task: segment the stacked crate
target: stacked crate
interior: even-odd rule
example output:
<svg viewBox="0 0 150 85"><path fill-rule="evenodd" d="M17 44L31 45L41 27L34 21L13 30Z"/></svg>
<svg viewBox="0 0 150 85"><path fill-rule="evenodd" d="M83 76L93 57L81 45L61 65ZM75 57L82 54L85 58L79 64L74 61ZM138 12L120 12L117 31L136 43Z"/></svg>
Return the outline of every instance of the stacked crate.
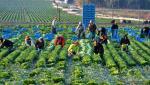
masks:
<svg viewBox="0 0 150 85"><path fill-rule="evenodd" d="M82 17L83 15L82 21L85 27L86 28L87 28L90 21L90 20L95 21L95 5L93 4L84 4L83 6L83 10Z"/></svg>

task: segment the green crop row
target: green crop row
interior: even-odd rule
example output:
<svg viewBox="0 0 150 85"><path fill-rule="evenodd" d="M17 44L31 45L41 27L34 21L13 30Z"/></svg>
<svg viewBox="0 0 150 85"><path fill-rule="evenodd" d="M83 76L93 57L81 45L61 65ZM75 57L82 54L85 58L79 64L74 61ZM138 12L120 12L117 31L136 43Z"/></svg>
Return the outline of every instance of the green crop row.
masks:
<svg viewBox="0 0 150 85"><path fill-rule="evenodd" d="M8 49L3 49L0 53L0 59L1 59L7 55L8 55L9 51Z"/></svg>
<svg viewBox="0 0 150 85"><path fill-rule="evenodd" d="M117 63L120 69L128 68L127 67L127 66L123 59L121 57L117 52L112 45L108 45L108 49L109 48L112 55L114 59Z"/></svg>
<svg viewBox="0 0 150 85"><path fill-rule="evenodd" d="M48 63L50 63L50 64L55 62L57 57L58 57L58 53L60 52L61 48L61 46L56 46L54 50L50 53L48 59Z"/></svg>
<svg viewBox="0 0 150 85"><path fill-rule="evenodd" d="M50 51L42 51L40 55L39 54L39 58L36 64L36 67L44 67L46 64L46 60L48 56L49 52Z"/></svg>
<svg viewBox="0 0 150 85"><path fill-rule="evenodd" d="M30 54L31 48L28 48L22 52L21 53L15 60L16 63L20 63L20 64L24 62L25 62L26 57Z"/></svg>
<svg viewBox="0 0 150 85"><path fill-rule="evenodd" d="M114 62L113 58L108 50L108 49L105 45L104 48L105 50L104 59L106 63L106 66L109 68L113 67L117 67L116 63Z"/></svg>
<svg viewBox="0 0 150 85"><path fill-rule="evenodd" d="M17 50L13 52L8 55L7 57L2 60L1 60L0 64L4 66L8 66L9 63L13 62L14 59L20 54L20 50Z"/></svg>
<svg viewBox="0 0 150 85"><path fill-rule="evenodd" d="M83 55L82 63L85 65L89 65L91 62L91 56L87 55L85 55L84 57Z"/></svg>

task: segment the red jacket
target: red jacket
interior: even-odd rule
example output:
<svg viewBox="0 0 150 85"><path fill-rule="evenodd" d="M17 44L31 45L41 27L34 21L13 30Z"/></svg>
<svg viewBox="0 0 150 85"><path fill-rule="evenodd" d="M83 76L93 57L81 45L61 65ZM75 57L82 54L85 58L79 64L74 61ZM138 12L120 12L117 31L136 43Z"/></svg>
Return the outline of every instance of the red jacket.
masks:
<svg viewBox="0 0 150 85"><path fill-rule="evenodd" d="M63 47L65 43L65 40L63 36L59 36L55 39L54 44L55 46L60 45Z"/></svg>

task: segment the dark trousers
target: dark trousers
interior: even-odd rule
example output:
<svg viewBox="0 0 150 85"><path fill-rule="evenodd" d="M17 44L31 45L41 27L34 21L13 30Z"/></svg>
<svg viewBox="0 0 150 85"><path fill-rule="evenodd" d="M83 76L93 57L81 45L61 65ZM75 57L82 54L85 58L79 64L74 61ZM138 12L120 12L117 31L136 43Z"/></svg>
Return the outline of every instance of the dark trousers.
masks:
<svg viewBox="0 0 150 85"><path fill-rule="evenodd" d="M56 29L53 25L52 28L51 32L54 34L57 34Z"/></svg>
<svg viewBox="0 0 150 85"><path fill-rule="evenodd" d="M90 39L92 39L92 41L95 37L95 32L90 32Z"/></svg>
<svg viewBox="0 0 150 85"><path fill-rule="evenodd" d="M10 53L16 49L12 46L10 46L9 48L8 46L9 52Z"/></svg>
<svg viewBox="0 0 150 85"><path fill-rule="evenodd" d="M94 46L94 52L95 54L99 54L103 56L104 52L103 50L98 47L100 46Z"/></svg>
<svg viewBox="0 0 150 85"><path fill-rule="evenodd" d="M78 39L83 38L85 38L85 36L84 32L80 32L77 34L78 38Z"/></svg>
<svg viewBox="0 0 150 85"><path fill-rule="evenodd" d="M100 58L103 60L101 61L104 66L105 64L104 55L104 51L97 46L94 46L94 52L95 54L99 54Z"/></svg>

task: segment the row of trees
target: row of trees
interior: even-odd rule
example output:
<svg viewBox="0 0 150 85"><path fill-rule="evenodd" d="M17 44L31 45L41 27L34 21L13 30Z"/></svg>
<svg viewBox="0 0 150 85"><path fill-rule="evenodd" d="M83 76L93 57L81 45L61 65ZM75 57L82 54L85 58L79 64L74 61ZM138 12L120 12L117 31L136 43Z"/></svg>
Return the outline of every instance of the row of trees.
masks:
<svg viewBox="0 0 150 85"><path fill-rule="evenodd" d="M121 9L119 8L126 9L150 9L149 3L150 5L150 0L77 0L78 5L82 6L80 5L82 5L82 1L87 1L88 2L89 1L97 5L97 7L110 8L117 8Z"/></svg>

